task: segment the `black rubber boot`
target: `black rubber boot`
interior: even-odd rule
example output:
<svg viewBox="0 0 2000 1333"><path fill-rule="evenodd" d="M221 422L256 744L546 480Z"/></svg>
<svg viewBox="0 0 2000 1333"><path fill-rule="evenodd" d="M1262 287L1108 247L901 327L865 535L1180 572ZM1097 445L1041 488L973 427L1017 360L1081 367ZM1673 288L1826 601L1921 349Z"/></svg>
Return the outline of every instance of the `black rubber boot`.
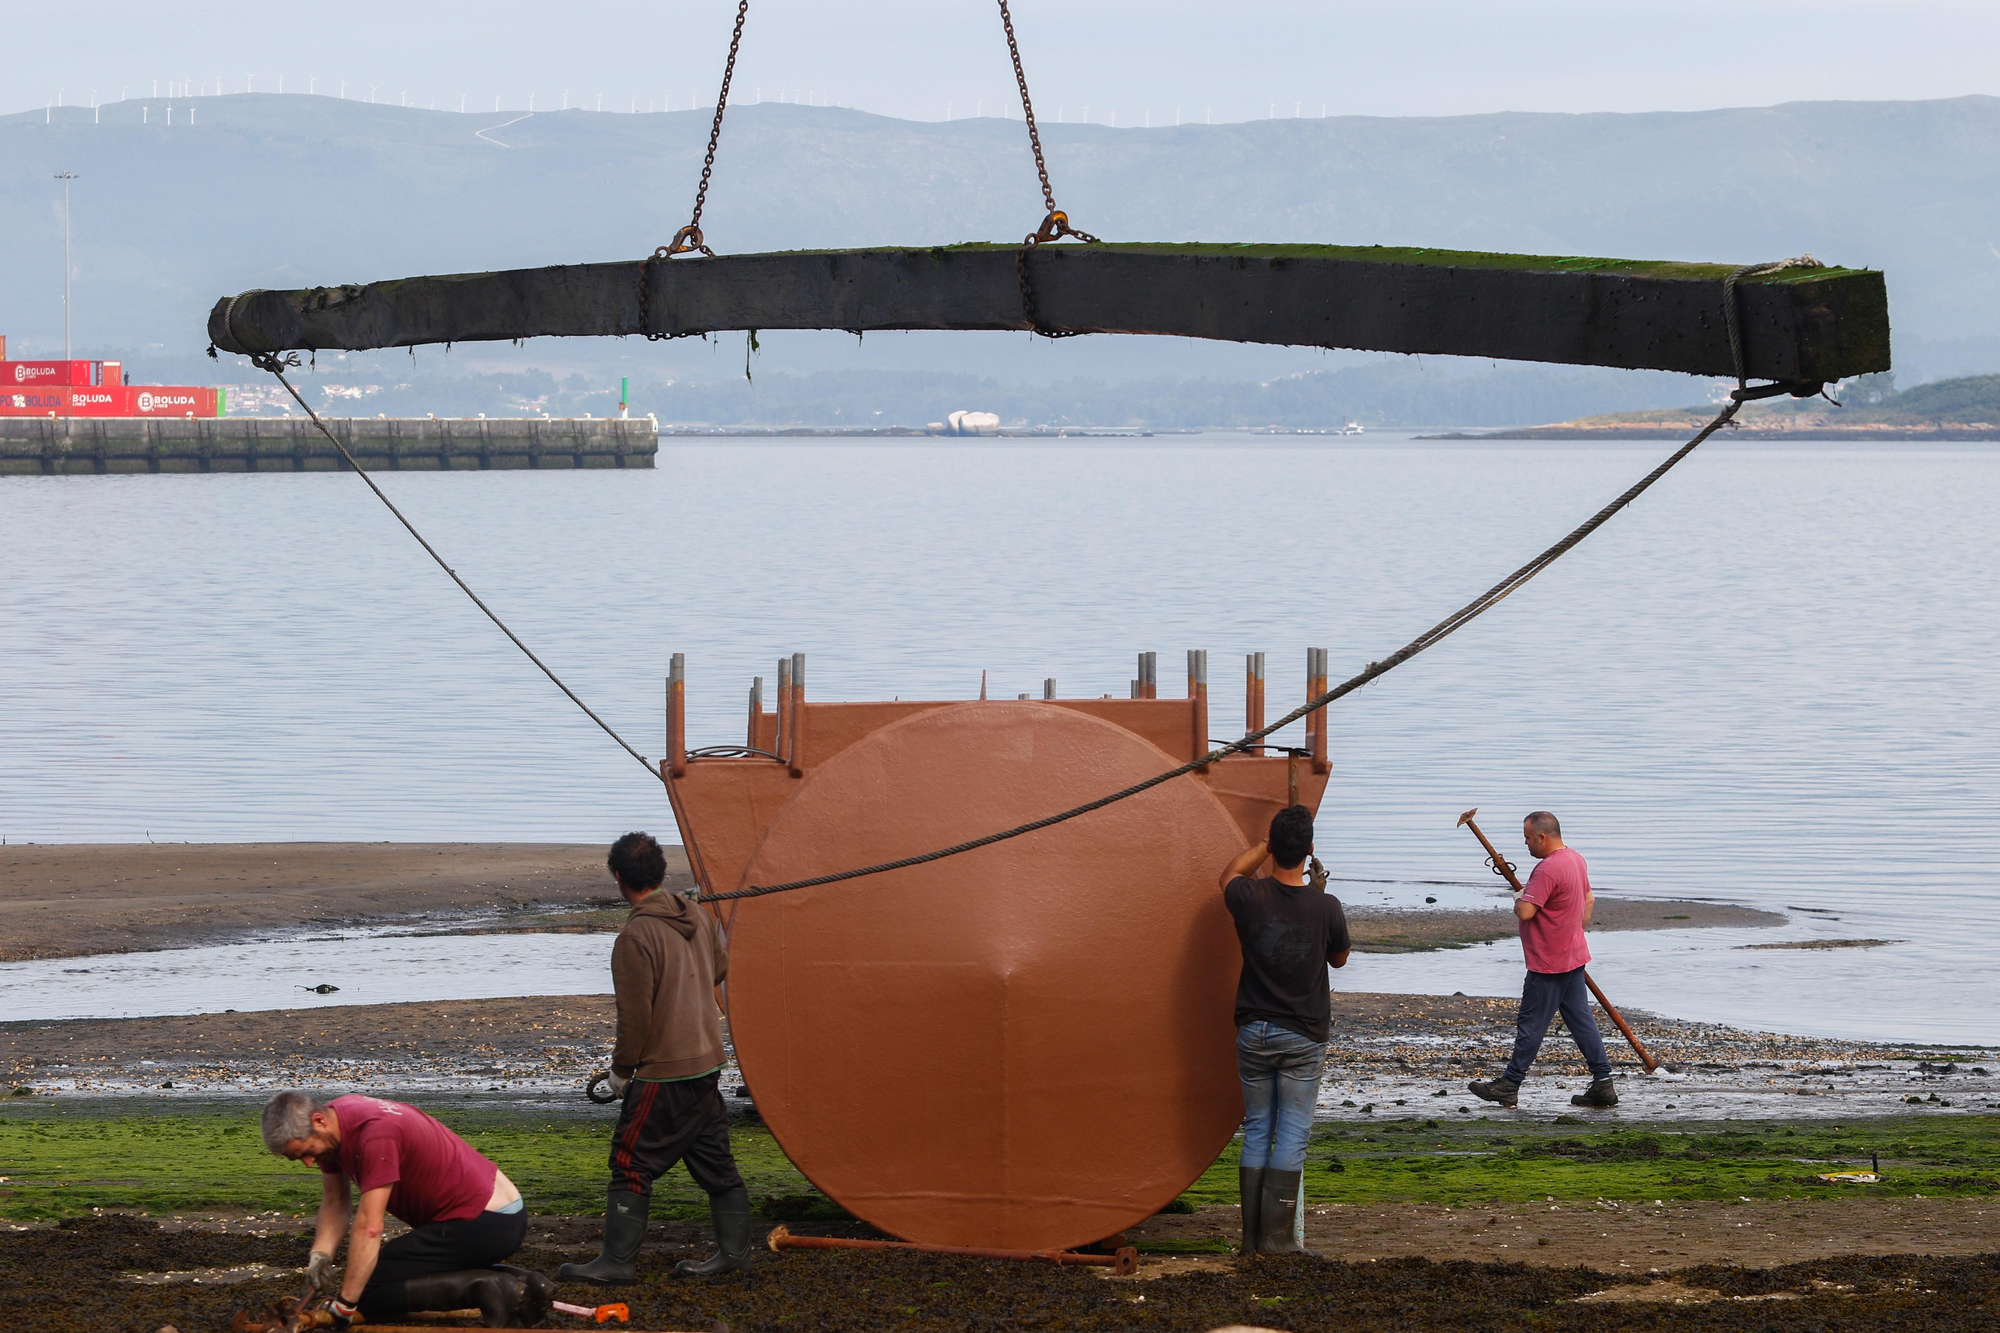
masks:
<svg viewBox="0 0 2000 1333"><path fill-rule="evenodd" d="M537 1271L506 1264L495 1264L495 1271L519 1279L523 1288L515 1312L515 1326L524 1328L537 1326L548 1314L556 1293L556 1285L553 1280Z"/></svg>
<svg viewBox="0 0 2000 1333"><path fill-rule="evenodd" d="M1260 1254L1302 1254L1318 1259L1319 1254L1304 1247L1299 1236L1302 1202L1302 1172L1267 1169L1262 1173L1260 1209Z"/></svg>
<svg viewBox="0 0 2000 1333"><path fill-rule="evenodd" d="M605 1285L629 1285L637 1282L636 1259L644 1236L649 1214L649 1196L613 1189L608 1191L600 1256L590 1262L581 1264L564 1263L558 1270L558 1279L565 1281L582 1281Z"/></svg>
<svg viewBox="0 0 2000 1333"><path fill-rule="evenodd" d="M1594 1079L1584 1093L1571 1096L1571 1103L1575 1106L1602 1109L1615 1107L1619 1100L1612 1078Z"/></svg>
<svg viewBox="0 0 2000 1333"><path fill-rule="evenodd" d="M1259 1252L1262 1241L1262 1195L1264 1168L1248 1168L1239 1166L1239 1190L1241 1205L1243 1232L1240 1253L1246 1256Z"/></svg>
<svg viewBox="0 0 2000 1333"><path fill-rule="evenodd" d="M683 1260L675 1266L675 1277L712 1277L742 1270L748 1266L752 1227L750 1201L747 1187L740 1185L724 1193L710 1196L710 1206L718 1244L718 1253L703 1261Z"/></svg>
<svg viewBox="0 0 2000 1333"><path fill-rule="evenodd" d="M1467 1086L1476 1097L1496 1103L1505 1108L1515 1108L1520 1084L1504 1076L1488 1081L1474 1081Z"/></svg>
<svg viewBox="0 0 2000 1333"><path fill-rule="evenodd" d="M519 1277L492 1269L476 1269L429 1275L405 1280L404 1287L407 1310L411 1313L479 1308L483 1326L495 1328L512 1327L525 1295L526 1283Z"/></svg>

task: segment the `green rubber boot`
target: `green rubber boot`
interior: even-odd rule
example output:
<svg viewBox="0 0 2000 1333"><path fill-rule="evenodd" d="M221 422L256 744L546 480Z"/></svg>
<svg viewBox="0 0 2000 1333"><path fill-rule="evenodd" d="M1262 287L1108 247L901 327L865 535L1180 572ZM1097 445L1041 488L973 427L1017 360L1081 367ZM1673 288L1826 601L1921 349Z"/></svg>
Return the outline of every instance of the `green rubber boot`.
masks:
<svg viewBox="0 0 2000 1333"><path fill-rule="evenodd" d="M1248 1168L1239 1166L1239 1190L1242 1218L1242 1239L1239 1253L1246 1256L1259 1252L1262 1242L1262 1197L1264 1168Z"/></svg>
<svg viewBox="0 0 2000 1333"><path fill-rule="evenodd" d="M1270 1169L1264 1172L1261 1193L1261 1242L1259 1252L1267 1254L1303 1254L1316 1259L1322 1256L1303 1246L1302 1172Z"/></svg>
<svg viewBox="0 0 2000 1333"><path fill-rule="evenodd" d="M712 1277L743 1270L748 1266L752 1227L750 1200L747 1187L740 1185L723 1193L710 1196L710 1206L718 1244L718 1253L703 1261L683 1260L675 1266L675 1277Z"/></svg>
<svg viewBox="0 0 2000 1333"><path fill-rule="evenodd" d="M457 1310L476 1307L481 1311L483 1327L495 1328L515 1327L525 1305L526 1283L520 1277L490 1269L475 1269L428 1275L407 1279L403 1284L407 1311L411 1313Z"/></svg>
<svg viewBox="0 0 2000 1333"><path fill-rule="evenodd" d="M645 1232L649 1214L649 1196L613 1189L608 1191L601 1252L595 1260L581 1264L564 1263L558 1270L559 1280L588 1282L602 1285L629 1285L637 1282L636 1260Z"/></svg>

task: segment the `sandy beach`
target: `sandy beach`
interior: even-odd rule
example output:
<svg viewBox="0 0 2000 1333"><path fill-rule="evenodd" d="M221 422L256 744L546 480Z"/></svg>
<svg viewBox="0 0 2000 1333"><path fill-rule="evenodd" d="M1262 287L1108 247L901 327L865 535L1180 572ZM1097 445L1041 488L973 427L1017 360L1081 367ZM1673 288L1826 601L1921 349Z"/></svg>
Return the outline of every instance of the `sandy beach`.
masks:
<svg viewBox="0 0 2000 1333"><path fill-rule="evenodd" d="M303 927L336 928L409 919L559 910L618 904L599 846L510 843L232 843L222 844L19 844L0 848L0 962L208 944ZM669 885L688 885L685 859L679 848L669 848Z"/></svg>
<svg viewBox="0 0 2000 1333"><path fill-rule="evenodd" d="M493 843L177 843L169 844L31 844L0 847L0 962L203 945L303 928L326 930L415 921L447 929L546 929L549 915L621 907L603 867L604 848L586 845ZM1486 911L1349 909L1355 948L1365 952L1403 952L1513 937L1516 923L1503 905ZM1776 926L1782 915L1711 901L1638 900L1600 897L1593 931ZM692 886L683 849L668 846L668 887ZM615 930L615 919L586 923Z"/></svg>

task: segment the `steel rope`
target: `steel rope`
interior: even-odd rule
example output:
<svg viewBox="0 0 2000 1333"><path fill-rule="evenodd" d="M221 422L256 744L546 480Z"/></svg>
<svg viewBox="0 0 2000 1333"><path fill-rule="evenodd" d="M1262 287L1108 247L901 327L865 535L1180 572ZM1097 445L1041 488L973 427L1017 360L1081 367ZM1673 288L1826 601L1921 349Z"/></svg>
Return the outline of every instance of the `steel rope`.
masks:
<svg viewBox="0 0 2000 1333"><path fill-rule="evenodd" d="M1818 267L1817 261L1807 257L1735 269L1724 281L1725 316L1738 386L1713 420L1656 468L1552 546L1409 643L1269 725L1195 759L1090 802L1019 826L937 850L865 867L783 883L699 896L699 901L708 902L759 897L865 877L937 861L1057 825L1137 795L1247 749L1272 734L1360 688L1428 649L1500 603L1606 523L1735 417L1743 402L1770 394L1767 390L1749 390L1743 368L1742 343L1736 308L1736 288L1740 279L1793 267Z"/></svg>

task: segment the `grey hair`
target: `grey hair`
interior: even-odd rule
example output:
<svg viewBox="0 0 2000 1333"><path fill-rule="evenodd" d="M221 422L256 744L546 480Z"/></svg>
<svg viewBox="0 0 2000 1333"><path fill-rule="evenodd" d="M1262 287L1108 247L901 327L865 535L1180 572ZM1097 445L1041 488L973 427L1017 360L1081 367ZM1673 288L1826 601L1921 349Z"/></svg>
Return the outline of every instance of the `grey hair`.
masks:
<svg viewBox="0 0 2000 1333"><path fill-rule="evenodd" d="M286 1090L275 1095L263 1107L261 1126L263 1139L268 1149L275 1154L281 1154L286 1143L309 1137L313 1132L311 1117L325 1109L307 1093Z"/></svg>
<svg viewBox="0 0 2000 1333"><path fill-rule="evenodd" d="M1539 810L1526 815L1524 822L1530 826L1538 833L1544 836L1561 837L1561 828L1557 818L1551 811Z"/></svg>

